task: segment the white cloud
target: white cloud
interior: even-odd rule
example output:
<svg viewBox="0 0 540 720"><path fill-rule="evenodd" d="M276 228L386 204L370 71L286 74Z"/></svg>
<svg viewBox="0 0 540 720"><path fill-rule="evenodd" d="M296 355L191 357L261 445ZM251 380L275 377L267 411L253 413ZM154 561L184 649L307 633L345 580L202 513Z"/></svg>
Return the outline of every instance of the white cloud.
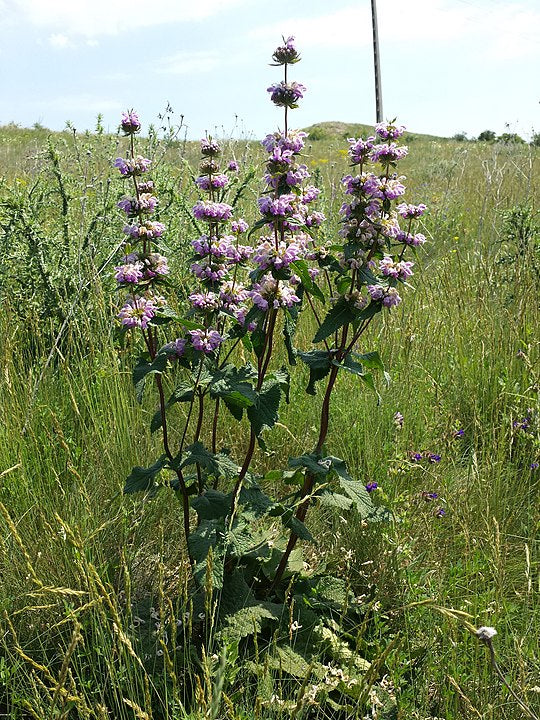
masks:
<svg viewBox="0 0 540 720"><path fill-rule="evenodd" d="M155 71L163 74L182 75L196 73L202 73L211 71L218 67L224 65L217 51L197 51L195 52L180 52L161 60L155 67Z"/></svg>
<svg viewBox="0 0 540 720"><path fill-rule="evenodd" d="M534 0L489 2L482 4L482 0L472 3L449 0L384 0L377 5L379 35L382 54L389 45L410 47L415 42L426 48L462 41L486 57L498 57L501 61L507 58L538 54L540 50L538 38L534 36L534 29L540 27L540 10ZM297 39L300 49L314 47L325 48L364 48L372 43L371 14L370 4L366 2L361 5L350 5L317 17L292 16L277 23L267 23L252 31L251 37L271 45L282 35L294 34Z"/></svg>
<svg viewBox="0 0 540 720"><path fill-rule="evenodd" d="M202 3L189 0L154 0L150 3L145 0L131 0L127 3L123 0L9 0L10 13L21 15L23 19L38 27L55 28L68 36L77 35L91 37L124 33L140 28L170 23L202 20L246 2L246 0L206 0Z"/></svg>
<svg viewBox="0 0 540 720"><path fill-rule="evenodd" d="M56 34L52 34L48 39L49 44L53 47L61 49L74 47L73 43L72 43L67 36L60 33Z"/></svg>
<svg viewBox="0 0 540 720"><path fill-rule="evenodd" d="M366 44L371 38L371 11L367 4L363 7L351 6L317 17L293 16L274 23L267 23L251 32L250 36L265 43L270 47L277 46L282 35L287 36L292 35L297 38L299 49L314 47L352 47Z"/></svg>

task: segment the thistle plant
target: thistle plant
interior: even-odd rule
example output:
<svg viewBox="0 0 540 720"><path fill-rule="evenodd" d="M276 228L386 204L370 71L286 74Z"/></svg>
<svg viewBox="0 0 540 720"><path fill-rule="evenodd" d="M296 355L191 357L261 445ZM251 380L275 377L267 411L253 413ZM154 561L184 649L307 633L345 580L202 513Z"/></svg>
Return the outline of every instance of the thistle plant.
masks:
<svg viewBox="0 0 540 720"><path fill-rule="evenodd" d="M289 67L301 60L291 36L272 54L273 64L283 69L283 79L267 88L273 104L283 110L283 129L267 135L261 143L267 154L263 176L264 188L257 201L259 217L250 230L230 198L238 166L236 161L223 161L221 145L209 136L201 141L199 174L194 181L202 196L191 212L204 233L191 240L190 272L193 282L180 315L167 302L169 267L160 245L165 226L151 219L158 205L152 182L141 179L150 169L150 162L136 154L135 137L141 126L135 112L125 113L121 125L129 140L129 157L117 159L115 166L134 189L117 203L126 216L124 257L114 276L127 297L118 317L124 329L140 334L144 350L133 375L140 400L146 383L153 375L159 402L150 427L163 435L163 453L150 468L134 468L126 483L125 492L148 491L168 486L178 494L182 507L185 546L192 566L195 595L207 592L210 571L213 593L220 592L222 612L217 625L232 630L237 612L251 607L254 618L281 623L281 613L259 604L269 599L281 602L291 597L290 557L299 540L314 541L305 523L310 506L319 503L358 512L365 521L380 521L386 514L371 501L376 484L352 479L343 460L327 452L332 396L340 373L353 374L366 389L376 392L374 372L385 372L379 352L365 347L367 332L379 312L392 312L402 301L402 290L413 274L414 261L405 259L405 252L426 242L414 226L427 207L403 202L405 178L397 173L398 163L408 152L399 142L405 129L394 122L377 124L373 137L348 140L352 173L343 178L345 197L341 210L341 229L337 238L322 242L317 231L326 219L316 207L321 190L311 183L303 152L306 133L289 128L289 116L307 89L288 77ZM316 443L272 473L299 489L290 496L272 498L261 489L254 467L260 448L267 449L267 431L277 424L280 402L289 400L290 373L300 360L310 370L306 393L315 396L318 384L324 384ZM248 416L249 435L238 457L221 447L225 427ZM311 347L300 349L295 346L295 329L304 312L316 327ZM171 420L173 404L186 406L180 426Z"/></svg>

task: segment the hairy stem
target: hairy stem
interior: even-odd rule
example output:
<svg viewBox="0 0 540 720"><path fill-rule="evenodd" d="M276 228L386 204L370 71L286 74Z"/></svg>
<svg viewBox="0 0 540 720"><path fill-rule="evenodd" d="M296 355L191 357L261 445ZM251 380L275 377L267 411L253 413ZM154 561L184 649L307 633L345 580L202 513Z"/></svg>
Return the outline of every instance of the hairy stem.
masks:
<svg viewBox="0 0 540 720"><path fill-rule="evenodd" d="M339 368L335 365L332 365L321 410L319 435L315 449L316 455L321 452L328 433L329 423L329 415L331 394L336 381ZM311 473L307 472L305 476L303 485L300 496L301 502L295 514L296 519L302 522L305 520L309 506L309 497L312 493L315 481L315 476ZM270 587L270 591L276 588L280 581L286 569L289 558L298 540L298 536L292 531L285 551L281 559L273 581ZM346 353L344 350L347 340L349 326L346 324L343 329L340 349L337 355L337 359L342 360Z"/></svg>

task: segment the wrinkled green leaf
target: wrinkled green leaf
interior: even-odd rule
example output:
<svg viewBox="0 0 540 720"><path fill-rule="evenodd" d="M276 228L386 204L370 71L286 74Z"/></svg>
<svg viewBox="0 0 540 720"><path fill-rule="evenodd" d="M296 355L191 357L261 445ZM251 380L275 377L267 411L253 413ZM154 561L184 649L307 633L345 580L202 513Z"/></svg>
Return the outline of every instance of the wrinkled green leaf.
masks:
<svg viewBox="0 0 540 720"><path fill-rule="evenodd" d="M332 356L327 350L313 350L308 352L299 352L298 354L301 359L309 368L310 372L308 385L305 392L311 395L316 395L315 383L323 379L329 373L332 362Z"/></svg>
<svg viewBox="0 0 540 720"><path fill-rule="evenodd" d="M295 273L300 277L303 286L306 291L324 303L325 299L324 295L320 289L312 279L309 273L309 268L308 263L304 260L298 260L291 263L291 267Z"/></svg>
<svg viewBox="0 0 540 720"><path fill-rule="evenodd" d="M153 465L147 468L137 466L133 468L125 483L123 492L126 494L142 491L148 491L155 487L155 478L167 464L167 459L166 455L162 455Z"/></svg>
<svg viewBox="0 0 540 720"><path fill-rule="evenodd" d="M146 378L150 374L162 373L166 369L168 358L166 353L159 353L152 362L148 362L147 357L141 357L133 370L132 377L136 392L137 399L141 404L142 402Z"/></svg>
<svg viewBox="0 0 540 720"><path fill-rule="evenodd" d="M348 302L342 296L332 309L330 309L314 337L313 342L317 343L322 341L346 324L351 323L359 316L360 312L352 304Z"/></svg>
<svg viewBox="0 0 540 720"><path fill-rule="evenodd" d="M327 488L325 488L317 493L317 498L322 506L335 508L339 510L350 510L354 502L350 498L346 497Z"/></svg>
<svg viewBox="0 0 540 720"><path fill-rule="evenodd" d="M311 474L318 475L327 475L331 468L331 463L327 459L313 453L311 454L305 454L298 457L290 457L288 463L289 467L305 467Z"/></svg>
<svg viewBox="0 0 540 720"><path fill-rule="evenodd" d="M348 497L352 500L356 510L363 519L368 519L374 510L374 506L368 492L360 481L351 480L340 477L339 482L341 488L347 497Z"/></svg>
<svg viewBox="0 0 540 720"><path fill-rule="evenodd" d="M231 496L210 488L201 495L196 497L191 501L191 505L196 512L200 520L211 520L223 518L230 514L231 508Z"/></svg>
<svg viewBox="0 0 540 720"><path fill-rule="evenodd" d="M229 456L223 453L214 454L207 450L202 443L196 442L186 448L181 457L175 457L173 465L175 469L177 468L182 469L189 466L197 464L208 472L208 474L217 477L224 477L228 479L234 478L238 475L239 467Z"/></svg>

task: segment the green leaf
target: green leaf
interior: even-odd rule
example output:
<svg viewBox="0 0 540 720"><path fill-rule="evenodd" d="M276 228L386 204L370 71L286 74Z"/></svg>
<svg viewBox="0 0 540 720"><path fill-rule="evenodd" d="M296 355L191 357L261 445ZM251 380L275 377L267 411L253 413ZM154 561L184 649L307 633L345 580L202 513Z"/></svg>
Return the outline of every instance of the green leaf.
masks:
<svg viewBox="0 0 540 720"><path fill-rule="evenodd" d="M133 468L125 483L123 492L126 494L142 491L148 491L154 488L156 484L154 479L167 464L167 459L166 455L162 455L153 465L147 468L137 466Z"/></svg>
<svg viewBox="0 0 540 720"><path fill-rule="evenodd" d="M268 224L268 219L265 218L261 218L261 219L254 223L248 234L248 239L250 238L252 234L258 230Z"/></svg>
<svg viewBox="0 0 540 720"><path fill-rule="evenodd" d="M186 448L181 457L175 456L173 467L181 469L188 466L197 464L207 470L208 474L217 477L223 477L227 479L233 479L238 475L239 469L238 465L232 461L230 457L223 453L214 454L207 450L202 443L196 442Z"/></svg>
<svg viewBox="0 0 540 720"><path fill-rule="evenodd" d="M314 663L307 659L287 645L277 645L273 654L268 657L268 664L271 669L305 681L313 673L315 669L314 665L322 667L320 663Z"/></svg>
<svg viewBox="0 0 540 720"><path fill-rule="evenodd" d="M295 335L298 318L298 309L296 305L290 309L286 309L284 315L284 323L283 328L284 342L288 357L289 365L296 365L297 361L296 356L298 352L294 346L293 340Z"/></svg>
<svg viewBox="0 0 540 720"><path fill-rule="evenodd" d="M243 517L240 519L236 520L231 530L227 531L226 538L226 544L227 556L241 558L251 552L258 543L255 538L251 529Z"/></svg>
<svg viewBox="0 0 540 720"><path fill-rule="evenodd" d="M374 351L363 354L352 353L350 354L356 359L364 366L369 369L375 369L384 372L385 368L383 363L378 352L377 351Z"/></svg>
<svg viewBox="0 0 540 720"><path fill-rule="evenodd" d="M332 362L332 356L327 350L314 350L307 352L299 352L298 354L301 359L310 369L309 382L305 392L311 395L316 395L315 383L323 379L329 373Z"/></svg>
<svg viewBox="0 0 540 720"><path fill-rule="evenodd" d="M327 461L327 459L315 454L305 454L298 457L290 457L288 463L289 467L305 467L311 474L324 476L328 474L331 468L331 462Z"/></svg>
<svg viewBox="0 0 540 720"><path fill-rule="evenodd" d="M152 362L148 362L147 357L142 356L133 370L132 377L136 391L137 399L141 404L142 402L145 384L147 375L156 373L160 374L164 371L167 365L168 357L166 353L158 353Z"/></svg>
<svg viewBox="0 0 540 720"><path fill-rule="evenodd" d="M153 326L157 326L166 324L174 320L179 320L178 315L169 307L165 307L157 310L154 316L150 320L149 324Z"/></svg>
<svg viewBox="0 0 540 720"><path fill-rule="evenodd" d="M329 456L326 460L330 460L332 469L338 477L348 481L352 481L352 479L348 473L345 461L340 458L333 456Z"/></svg>
<svg viewBox="0 0 540 720"><path fill-rule="evenodd" d="M359 312L353 305L349 303L341 296L335 306L329 311L315 335L313 342L318 343L325 339L346 324L351 323L357 318Z"/></svg>
<svg viewBox="0 0 540 720"><path fill-rule="evenodd" d="M252 427L256 435L260 435L264 429L273 427L277 421L278 417L278 411L281 394L281 390L279 384L275 383L261 389L257 395L257 399L254 405L246 410Z"/></svg>
<svg viewBox="0 0 540 720"><path fill-rule="evenodd" d="M169 406L177 402L187 402L192 400L194 396L194 387L189 383L183 381L178 383L167 404Z"/></svg>
<svg viewBox="0 0 540 720"><path fill-rule="evenodd" d="M317 578L312 587L315 594L318 600L324 600L335 604L342 607L348 600L350 592L348 588L348 584L344 579L328 575L324 575Z"/></svg>
<svg viewBox="0 0 540 720"><path fill-rule="evenodd" d="M300 278L305 291L314 296L322 302L324 303L325 299L324 295L320 289L312 279L309 273L309 268L308 263L304 260L298 260L291 263L291 267Z"/></svg>
<svg viewBox="0 0 540 720"><path fill-rule="evenodd" d="M315 542L313 537L304 523L295 517L293 508L287 508L277 502L268 514L271 517L279 517L284 527L290 529L299 539L311 542Z"/></svg>
<svg viewBox="0 0 540 720"><path fill-rule="evenodd" d="M214 590L220 590L223 584L224 557L223 538L224 540L226 530L224 521L221 517L220 519L202 520L198 526L190 535L188 539L188 546L191 556L195 562L195 566L194 575L200 586L205 582L207 563L207 559L210 548L214 550L212 557L212 580Z"/></svg>
<svg viewBox="0 0 540 720"><path fill-rule="evenodd" d="M223 518L230 514L231 508L231 495L223 493L213 489L208 489L203 494L196 497L191 501L191 505L196 512L200 520L211 520Z"/></svg>
<svg viewBox="0 0 540 720"><path fill-rule="evenodd" d="M236 419L241 419L243 410L255 404L257 395L250 380L257 376L255 370L249 365L239 368L230 364L219 370L214 373L214 378L210 385L210 393L213 398L222 398L226 406Z"/></svg>
<svg viewBox="0 0 540 720"><path fill-rule="evenodd" d="M352 500L327 488L325 488L317 493L317 498L322 506L335 508L339 510L350 510L353 504Z"/></svg>
<svg viewBox="0 0 540 720"><path fill-rule="evenodd" d="M242 487L239 496L239 505L242 506L242 514L245 519L250 520L256 520L266 515L275 505L274 501L257 486L250 487Z"/></svg>
<svg viewBox="0 0 540 720"><path fill-rule="evenodd" d="M349 480L340 477L339 483L342 490L353 502L355 508L362 519L368 519L374 510L374 506L368 492L367 491L360 481Z"/></svg>
<svg viewBox="0 0 540 720"><path fill-rule="evenodd" d="M372 374L364 372L363 366L352 359L353 358L349 355L345 357L344 361L340 363L334 360L333 359L332 364L357 376L366 386L370 390L377 395L378 400L380 401L380 395L377 390L375 384Z"/></svg>
<svg viewBox="0 0 540 720"><path fill-rule="evenodd" d="M154 414L151 421L150 426L150 430L152 434L162 427L162 423L163 419L161 408L159 408Z"/></svg>
<svg viewBox="0 0 540 720"><path fill-rule="evenodd" d="M231 614L226 617L226 623L220 632L220 636L228 640L237 639L260 633L266 621L274 624L280 620L283 610L283 606L276 603L262 603L260 604L242 608Z"/></svg>
<svg viewBox="0 0 540 720"><path fill-rule="evenodd" d="M264 382L260 390L256 395L256 401L253 406L247 408L247 414L255 434L259 436L264 429L273 427L277 421L278 417L278 410L282 392L284 392L288 402L289 387L290 385L290 376L286 368L282 368L269 375Z"/></svg>
<svg viewBox="0 0 540 720"><path fill-rule="evenodd" d="M289 392L290 394L290 374L288 370L284 365L279 370L275 370L268 378L268 381L277 381L282 391L285 395L286 402L289 403L290 399Z"/></svg>

